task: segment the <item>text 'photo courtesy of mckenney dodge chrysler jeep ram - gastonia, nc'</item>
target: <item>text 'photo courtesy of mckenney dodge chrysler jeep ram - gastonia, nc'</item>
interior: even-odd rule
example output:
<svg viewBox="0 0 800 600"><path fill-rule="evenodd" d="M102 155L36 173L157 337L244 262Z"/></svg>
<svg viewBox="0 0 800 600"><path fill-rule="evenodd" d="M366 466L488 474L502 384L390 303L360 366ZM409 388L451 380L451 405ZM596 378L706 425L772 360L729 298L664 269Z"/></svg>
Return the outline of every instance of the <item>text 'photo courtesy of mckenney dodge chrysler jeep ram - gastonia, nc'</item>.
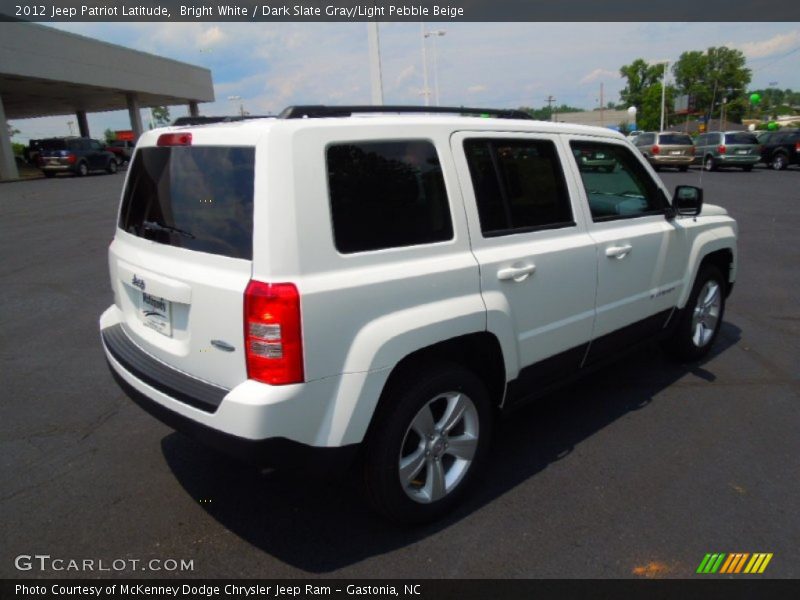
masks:
<svg viewBox="0 0 800 600"><path fill-rule="evenodd" d="M391 520L413 524L439 518L463 498L486 463L495 420L501 413L538 397L575 376L603 366L640 343L659 340L677 360L692 361L704 356L714 344L737 273L737 224L722 207L704 203L701 188L683 185L668 191L643 153L619 133L596 127L535 121L515 110L380 107L380 114L367 107L293 106L274 118L162 128L146 133L139 139L126 177L115 234L108 255L114 302L100 317L101 342L116 380L140 405L167 424L213 446L260 465L357 469L371 507Z"/></svg>

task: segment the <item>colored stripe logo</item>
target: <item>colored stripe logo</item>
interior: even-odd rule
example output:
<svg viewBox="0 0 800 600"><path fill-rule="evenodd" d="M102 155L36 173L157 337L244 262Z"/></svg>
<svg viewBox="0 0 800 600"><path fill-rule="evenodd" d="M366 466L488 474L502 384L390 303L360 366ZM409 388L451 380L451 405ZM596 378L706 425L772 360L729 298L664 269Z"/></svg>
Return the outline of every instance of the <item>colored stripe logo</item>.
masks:
<svg viewBox="0 0 800 600"><path fill-rule="evenodd" d="M701 574L763 574L767 566L773 557L773 553L707 553L698 567L696 573Z"/></svg>

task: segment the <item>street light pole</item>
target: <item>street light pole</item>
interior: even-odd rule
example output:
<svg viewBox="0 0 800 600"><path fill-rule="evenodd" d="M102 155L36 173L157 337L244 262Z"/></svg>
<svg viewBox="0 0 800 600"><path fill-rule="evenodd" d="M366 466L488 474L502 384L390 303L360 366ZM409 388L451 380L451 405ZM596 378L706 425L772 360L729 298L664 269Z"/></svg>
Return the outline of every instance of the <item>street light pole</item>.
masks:
<svg viewBox="0 0 800 600"><path fill-rule="evenodd" d="M379 31L377 22L370 22L368 25L368 38L370 65L371 83L371 97L373 105L383 105L382 73L380 51Z"/></svg>
<svg viewBox="0 0 800 600"><path fill-rule="evenodd" d="M420 22L420 26L422 49L423 75L423 92L425 106L429 106L429 96L428 79L427 64L426 41L426 34L424 28L424 22Z"/></svg>
<svg viewBox="0 0 800 600"><path fill-rule="evenodd" d="M433 58L435 101L436 106L440 105L439 94L438 69L437 54L437 47L436 38L443 36L447 33L443 30L434 30L436 31L431 31L424 34L424 38L433 37Z"/></svg>
<svg viewBox="0 0 800 600"><path fill-rule="evenodd" d="M665 111L665 96L666 86L667 70L669 61L664 61L664 68L662 82L662 91L661 110L660 127L660 131L664 131Z"/></svg>

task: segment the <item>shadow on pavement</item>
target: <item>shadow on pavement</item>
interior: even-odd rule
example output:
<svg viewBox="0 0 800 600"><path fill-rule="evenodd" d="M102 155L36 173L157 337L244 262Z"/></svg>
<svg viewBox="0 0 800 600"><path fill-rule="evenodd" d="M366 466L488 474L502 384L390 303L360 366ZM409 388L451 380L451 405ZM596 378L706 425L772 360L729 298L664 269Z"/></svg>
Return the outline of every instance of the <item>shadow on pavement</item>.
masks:
<svg viewBox="0 0 800 600"><path fill-rule="evenodd" d="M213 498L202 507L224 527L256 547L290 565L314 573L325 573L413 543L447 528L569 454L576 445L630 412L646 408L657 394L689 373L708 381L715 381L715 375L702 367L711 359L739 342L741 330L729 323L723 323L716 345L710 356L702 364L679 365L669 361L657 347L646 348L531 405L513 412L514 418L500 421L488 469L465 503L444 520L422 528L399 528L382 520L371 513L357 491L357 482L348 480L326 482L304 478L298 473L262 472L212 451L177 433L170 434L162 440L162 451L169 466L184 489L193 498Z"/></svg>

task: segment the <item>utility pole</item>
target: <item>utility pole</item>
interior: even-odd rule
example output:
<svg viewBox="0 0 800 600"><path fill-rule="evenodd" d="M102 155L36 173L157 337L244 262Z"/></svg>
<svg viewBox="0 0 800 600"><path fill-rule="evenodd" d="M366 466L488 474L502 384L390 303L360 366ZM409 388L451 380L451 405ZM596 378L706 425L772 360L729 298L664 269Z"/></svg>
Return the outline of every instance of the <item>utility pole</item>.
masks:
<svg viewBox="0 0 800 600"><path fill-rule="evenodd" d="M602 82L600 84L600 116L601 126L604 126L604 86Z"/></svg>
<svg viewBox="0 0 800 600"><path fill-rule="evenodd" d="M551 121L554 121L553 117L552 104L556 99L554 96L550 95L546 98L546 100L548 104L548 111L550 118Z"/></svg>
<svg viewBox="0 0 800 600"><path fill-rule="evenodd" d="M383 94L379 35L378 22L370 22L368 25L368 38L370 65L371 85L371 99L373 105L383 105Z"/></svg>

